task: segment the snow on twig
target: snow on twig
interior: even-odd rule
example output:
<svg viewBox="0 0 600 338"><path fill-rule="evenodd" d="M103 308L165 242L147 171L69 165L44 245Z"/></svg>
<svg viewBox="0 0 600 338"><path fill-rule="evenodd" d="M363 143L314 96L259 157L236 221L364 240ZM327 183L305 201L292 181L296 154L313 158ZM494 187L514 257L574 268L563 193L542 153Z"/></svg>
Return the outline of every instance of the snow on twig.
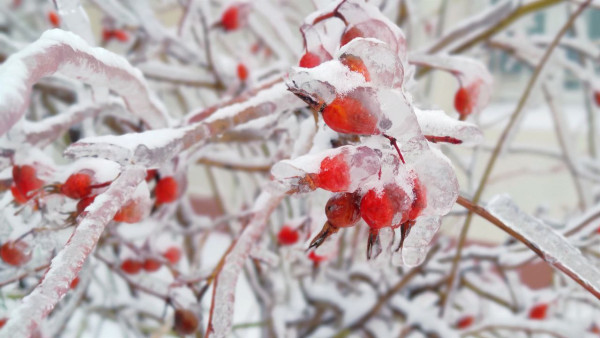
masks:
<svg viewBox="0 0 600 338"><path fill-rule="evenodd" d="M169 117L164 106L152 93L140 71L132 66L127 60L120 56L101 48L90 47L85 41L75 34L57 29L46 32L36 41L19 52L12 55L0 66L0 80L3 84L0 88L0 109L3 113L0 117L0 135L6 133L23 115L28 107L32 86L43 77L59 73L92 85L105 86L122 96L129 110L152 128L166 127L169 123Z"/></svg>
<svg viewBox="0 0 600 338"><path fill-rule="evenodd" d="M43 320L68 291L71 281L77 276L85 261L96 245L106 225L110 222L117 211L126 201L146 175L144 168L132 167L122 172L120 176L114 181L106 192L97 196L94 202L86 209L87 213L81 221L65 246L52 260L50 268L41 282L29 295L25 297L19 307L12 312L10 318L0 333L0 337L27 337L32 335Z"/></svg>
<svg viewBox="0 0 600 338"><path fill-rule="evenodd" d="M153 130L140 133L134 133L117 136L110 135L104 136L85 138L73 144L65 151L65 155L73 158L86 157L98 157L108 159L122 164L133 163L151 167L155 167L174 157L180 152L244 123L296 106L300 107L303 103L292 94L287 91L284 84L279 83L263 91L247 101L222 108L203 121L187 127Z"/></svg>

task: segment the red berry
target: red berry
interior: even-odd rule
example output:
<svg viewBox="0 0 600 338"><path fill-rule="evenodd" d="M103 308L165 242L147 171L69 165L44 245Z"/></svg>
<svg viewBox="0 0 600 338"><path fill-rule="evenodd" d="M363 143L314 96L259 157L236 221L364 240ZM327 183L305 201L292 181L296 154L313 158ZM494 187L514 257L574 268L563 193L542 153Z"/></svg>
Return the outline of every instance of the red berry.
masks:
<svg viewBox="0 0 600 338"><path fill-rule="evenodd" d="M369 82L370 80L370 75L368 70L366 66L362 60L355 56L346 54L341 58L340 59L341 63L348 67L351 71L361 73L365 79L365 81Z"/></svg>
<svg viewBox="0 0 600 338"><path fill-rule="evenodd" d="M79 277L75 277L71 282L70 285L70 289L75 289L77 287L80 280L79 281Z"/></svg>
<svg viewBox="0 0 600 338"><path fill-rule="evenodd" d="M175 312L175 319L174 328L179 334L183 335L187 335L196 332L198 325L198 319L196 315L192 311L185 309L177 309Z"/></svg>
<svg viewBox="0 0 600 338"><path fill-rule="evenodd" d="M470 96L468 92L465 88L461 87L462 88L459 88L455 95L454 104L455 108L457 111L461 116L465 116L469 115L472 111L472 108L470 100Z"/></svg>
<svg viewBox="0 0 600 338"><path fill-rule="evenodd" d="M594 94L594 99L597 106L600 106L600 91L595 91Z"/></svg>
<svg viewBox="0 0 600 338"><path fill-rule="evenodd" d="M547 314L548 306L549 305L545 303L541 303L536 305L530 309L529 316L530 319L541 320L545 319Z"/></svg>
<svg viewBox="0 0 600 338"><path fill-rule="evenodd" d="M23 195L17 187L18 186L12 185L10 189L13 196L14 200L17 204L23 204L25 203L30 199Z"/></svg>
<svg viewBox="0 0 600 338"><path fill-rule="evenodd" d="M32 197L28 195L32 191L39 189L43 186L43 181L36 177L36 172L35 168L29 165L24 165L22 166L13 166L12 173L13 177L13 181L20 193L28 199Z"/></svg>
<svg viewBox="0 0 600 338"><path fill-rule="evenodd" d="M170 177L165 177L159 180L157 184L155 189L156 199L156 204L169 203L174 201L177 199L178 189L178 183L174 178L169 176Z"/></svg>
<svg viewBox="0 0 600 338"><path fill-rule="evenodd" d="M248 78L249 72L247 68L244 64L240 63L239 63L237 67L237 73L238 77L241 81L245 81Z"/></svg>
<svg viewBox="0 0 600 338"><path fill-rule="evenodd" d="M456 327L459 329L464 329L472 325L474 321L474 317L469 315L461 318L460 318L456 324Z"/></svg>
<svg viewBox="0 0 600 338"><path fill-rule="evenodd" d="M102 39L103 41L107 41L111 39L112 39L113 35L113 31L105 28L103 28L102 31Z"/></svg>
<svg viewBox="0 0 600 338"><path fill-rule="evenodd" d="M299 62L299 66L305 68L312 68L317 66L321 64L321 60L319 56L315 54L310 52L306 52L301 58Z"/></svg>
<svg viewBox="0 0 600 338"><path fill-rule="evenodd" d="M170 247L164 252L163 256L172 264L177 264L181 257L181 252L178 247L173 246L171 247Z"/></svg>
<svg viewBox="0 0 600 338"><path fill-rule="evenodd" d="M129 38L128 34L126 31L119 29L112 31L112 37L113 37L122 42L127 42Z"/></svg>
<svg viewBox="0 0 600 338"><path fill-rule="evenodd" d="M338 228L345 227L349 227L355 224L360 218L360 196L353 193L339 193L332 196L328 201L325 208L326 217L331 225Z"/></svg>
<svg viewBox="0 0 600 338"><path fill-rule="evenodd" d="M125 204L115 215L113 219L114 221L128 223L136 223L142 220L142 212L141 207L136 200L131 200Z"/></svg>
<svg viewBox="0 0 600 338"><path fill-rule="evenodd" d="M417 218L421 213L423 209L427 206L426 193L425 188L416 176L413 180L413 190L414 198L408 217L409 220L413 220Z"/></svg>
<svg viewBox="0 0 600 338"><path fill-rule="evenodd" d="M314 252L316 251L311 251L308 255L308 257L313 263L318 264L327 260L327 257L325 256L318 255Z"/></svg>
<svg viewBox="0 0 600 338"><path fill-rule="evenodd" d="M0 328L2 328L6 323L8 319L9 318L1 318L0 321Z"/></svg>
<svg viewBox="0 0 600 338"><path fill-rule="evenodd" d="M92 189L91 185L92 179L89 174L81 173L76 173L69 176L65 183L60 186L60 190L61 194L73 199L80 199L87 196L91 194Z"/></svg>
<svg viewBox="0 0 600 338"><path fill-rule="evenodd" d="M143 269L149 272L153 272L159 270L162 265L162 263L155 259L149 258L145 260L143 264Z"/></svg>
<svg viewBox="0 0 600 338"><path fill-rule="evenodd" d="M282 245L291 245L295 244L298 240L300 236L297 230L290 226L283 226L280 230L277 236L279 244Z"/></svg>
<svg viewBox="0 0 600 338"><path fill-rule="evenodd" d="M0 256L5 263L14 266L20 266L25 264L30 261L31 257L31 252L29 251L29 247L26 242L20 241L10 241L3 244L0 248Z"/></svg>
<svg viewBox="0 0 600 338"><path fill-rule="evenodd" d="M50 11L48 14L48 19L50 23L51 23L53 27L59 27L60 25L60 18L58 14L54 11Z"/></svg>
<svg viewBox="0 0 600 338"><path fill-rule="evenodd" d="M385 227L395 227L404 223L408 220L408 216L411 204L408 195L398 185L392 184L387 184L380 192L375 189L369 190L362 198L360 206L360 210L362 217L370 228L375 231Z"/></svg>
<svg viewBox="0 0 600 338"><path fill-rule="evenodd" d="M240 25L239 10L238 6L229 6L223 13L221 17L221 24L223 28L227 31L231 31L237 29Z"/></svg>
<svg viewBox="0 0 600 338"><path fill-rule="evenodd" d="M158 170L156 169L151 169L147 170L147 175L145 179L146 181L150 181L155 178L158 172Z"/></svg>
<svg viewBox="0 0 600 338"><path fill-rule="evenodd" d="M350 169L346 160L346 154L342 153L323 159L320 165L320 171L315 177L316 185L321 188L333 192L342 192L346 190L350 184Z"/></svg>
<svg viewBox="0 0 600 338"><path fill-rule="evenodd" d="M144 264L140 261L132 259L127 259L122 262L121 266L121 270L126 273L129 274L138 274L142 268Z"/></svg>
<svg viewBox="0 0 600 338"><path fill-rule="evenodd" d="M78 214L81 214L95 199L97 195L91 195L93 196L89 196L82 199L77 203L76 209Z"/></svg>
<svg viewBox="0 0 600 338"><path fill-rule="evenodd" d="M378 127L378 118L375 112L365 106L358 98L346 95L337 97L328 105L322 111L324 121L328 126L339 133L365 135L371 135L380 134ZM360 88L354 91L360 97L371 93L365 92L367 88Z"/></svg>

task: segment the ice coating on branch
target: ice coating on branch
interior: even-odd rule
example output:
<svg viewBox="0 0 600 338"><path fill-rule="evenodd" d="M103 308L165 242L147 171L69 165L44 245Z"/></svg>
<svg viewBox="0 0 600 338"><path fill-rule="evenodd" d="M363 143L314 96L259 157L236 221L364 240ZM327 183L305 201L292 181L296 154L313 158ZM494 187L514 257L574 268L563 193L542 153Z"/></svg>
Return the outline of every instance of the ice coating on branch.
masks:
<svg viewBox="0 0 600 338"><path fill-rule="evenodd" d="M0 67L0 80L3 84L0 88L0 109L3 113L0 117L0 135L6 133L23 115L28 105L31 92L31 87L43 77L58 73L94 85L105 86L122 96L129 110L136 116L144 121L152 128L158 128L167 126L170 119L165 108L150 90L140 71L132 66L126 59L105 49L91 47L82 39L75 34L57 29L44 32L39 39L22 50L10 56Z"/></svg>
<svg viewBox="0 0 600 338"><path fill-rule="evenodd" d="M512 200L508 195L498 195L488 203L487 208L490 213L499 219L511 229L522 236L540 250L545 261L555 266L560 267L574 279L588 285L596 296L600 296L600 270L582 255L581 251L572 244L565 238L547 225L523 212Z"/></svg>
<svg viewBox="0 0 600 338"><path fill-rule="evenodd" d="M369 38L356 38L340 48L336 54L336 58L352 70L363 74L368 82L372 82L374 86L382 86L396 88L400 88L403 82L404 76L403 64L397 54L391 50L389 46L380 40Z"/></svg>
<svg viewBox="0 0 600 338"><path fill-rule="evenodd" d="M415 107L414 109L419 124L424 135L429 136L436 136L431 140L439 140L436 142L442 142L465 145L474 145L483 142L483 135L480 129L477 125L452 118L447 115L442 111L438 110L422 110Z"/></svg>
<svg viewBox="0 0 600 338"><path fill-rule="evenodd" d="M255 245L263 234L270 216L272 212L282 199L284 195L273 195L264 191L257 198L252 209L252 215L249 224L246 226L230 252L225 256L225 260L222 268L215 278L213 293L212 307L210 313L206 336L225 337L229 334L231 330L235 296L236 285L241 271Z"/></svg>
<svg viewBox="0 0 600 338"><path fill-rule="evenodd" d="M410 164L414 171L418 176L422 185L425 187L427 198L427 207L422 211L422 215L435 216L442 216L448 213L452 208L458 197L458 192L459 186L454 169L448 159L439 150L433 149L430 151L424 152L415 162Z"/></svg>
<svg viewBox="0 0 600 338"><path fill-rule="evenodd" d="M289 192L308 192L320 188L336 192L353 192L373 176L377 174L381 167L379 154L371 148L364 146L344 146L314 154L304 155L291 160L284 160L277 163L272 167L271 172L280 189Z"/></svg>
<svg viewBox="0 0 600 338"><path fill-rule="evenodd" d="M75 158L84 157L99 157L109 159L124 164L134 163L144 165L148 167L157 167L190 147L203 144L210 138L221 134L247 122L296 106L300 106L302 102L285 90L285 85L280 83L261 91L253 97L243 102L212 111L200 122L184 127L177 128L152 130L139 133L133 133L117 136L110 135L85 138L69 146L65 151L66 156ZM191 119L200 114L195 114Z"/></svg>
<svg viewBox="0 0 600 338"><path fill-rule="evenodd" d="M479 113L486 107L490 99L492 89L493 79L486 66L478 60L461 56L449 55L437 55L411 54L409 57L409 63L421 66L425 66L446 71L457 77L460 87L465 89L468 94L468 103L466 104L467 114Z"/></svg>
<svg viewBox="0 0 600 338"><path fill-rule="evenodd" d="M50 268L41 282L30 294L25 297L19 307L12 311L9 320L0 332L0 337L27 337L32 335L41 322L52 310L69 289L70 282L76 277L87 258L94 248L106 225L110 222L117 211L134 191L138 185L146 177L146 171L139 167L132 167L126 169L113 183L107 191L97 196L93 203L86 209L87 213L75 230L64 248L53 258Z"/></svg>

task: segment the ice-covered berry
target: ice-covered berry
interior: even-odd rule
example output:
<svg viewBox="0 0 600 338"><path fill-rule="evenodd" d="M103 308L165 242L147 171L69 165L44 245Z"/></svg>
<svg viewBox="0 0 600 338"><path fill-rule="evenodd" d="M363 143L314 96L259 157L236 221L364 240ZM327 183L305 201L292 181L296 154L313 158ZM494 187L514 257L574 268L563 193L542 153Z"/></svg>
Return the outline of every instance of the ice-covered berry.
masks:
<svg viewBox="0 0 600 338"><path fill-rule="evenodd" d="M456 110L461 116L465 116L469 115L472 111L472 105L470 101L470 96L468 91L464 87L460 87L457 91L455 95L454 102L454 106Z"/></svg>
<svg viewBox="0 0 600 338"><path fill-rule="evenodd" d="M135 259L134 259L129 258L124 260L121 264L121 269L124 273L129 274L138 274L141 270L143 267L143 262L140 261Z"/></svg>
<svg viewBox="0 0 600 338"><path fill-rule="evenodd" d="M175 313L174 324L174 328L179 334L183 335L187 335L196 332L198 325L198 319L196 315L192 311L185 309L176 309Z"/></svg>
<svg viewBox="0 0 600 338"><path fill-rule="evenodd" d="M156 201L157 204L170 203L177 199L178 191L178 183L173 177L169 176L170 177L165 177L159 180L157 184L155 189Z"/></svg>
<svg viewBox="0 0 600 338"><path fill-rule="evenodd" d="M360 208L361 215L372 231L377 231L382 228L387 227L396 227L404 223L408 220L409 212L412 204L408 195L401 187L396 184L391 183L386 185L381 190L375 189L370 189L363 197L361 201Z"/></svg>
<svg viewBox="0 0 600 338"><path fill-rule="evenodd" d="M8 241L3 244L0 248L0 258L7 264L14 266L20 266L25 264L30 261L31 257L30 249L26 242L22 241Z"/></svg>
<svg viewBox="0 0 600 338"><path fill-rule="evenodd" d="M534 306L530 309L529 314L529 318L532 319L537 320L541 320L545 319L547 315L548 305L549 304L543 303Z"/></svg>
<svg viewBox="0 0 600 338"><path fill-rule="evenodd" d="M69 176L65 183L60 186L60 193L70 198L75 199L80 199L85 197L91 194L92 190L92 179L90 175L83 173L76 173Z"/></svg>
<svg viewBox="0 0 600 338"><path fill-rule="evenodd" d="M167 249L163 254L164 257L172 264L177 264L179 261L181 257L181 251L178 247L172 246Z"/></svg>
<svg viewBox="0 0 600 338"><path fill-rule="evenodd" d="M163 264L159 261L155 259L151 258L147 258L143 263L143 268L145 271L152 272L159 270L162 265Z"/></svg>
<svg viewBox="0 0 600 338"><path fill-rule="evenodd" d="M353 226L360 218L360 195L353 193L336 193L328 201L325 208L325 213L329 223L333 226L340 228Z"/></svg>
<svg viewBox="0 0 600 338"><path fill-rule="evenodd" d="M290 226L286 225L281 228L277 236L278 241L280 245L291 245L295 244L298 240L300 236L299 237L299 232L294 228Z"/></svg>

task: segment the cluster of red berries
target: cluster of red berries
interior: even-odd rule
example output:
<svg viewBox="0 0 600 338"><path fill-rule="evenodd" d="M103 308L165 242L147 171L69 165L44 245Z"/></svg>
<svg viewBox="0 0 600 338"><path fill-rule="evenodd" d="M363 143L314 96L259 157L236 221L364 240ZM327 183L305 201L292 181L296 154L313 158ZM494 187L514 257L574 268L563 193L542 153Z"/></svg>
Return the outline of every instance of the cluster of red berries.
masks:
<svg viewBox="0 0 600 338"><path fill-rule="evenodd" d="M160 269L162 265L161 261L155 258L150 257L143 260L139 260L134 258L128 258L122 261L120 268L123 272L127 274L138 274L142 269L148 272L154 272ZM181 257L181 252L178 248L173 246L168 248L162 255L169 263L174 265L178 263Z"/></svg>
<svg viewBox="0 0 600 338"><path fill-rule="evenodd" d="M321 114L326 125L338 133L362 136L377 136L368 142L369 146L345 146L319 154L281 162L273 168L272 173L275 179L288 188L288 193L306 192L319 188L336 193L328 201L325 210L327 221L321 231L313 240L310 247L317 247L329 236L342 228L354 226L361 218L371 229L366 253L369 258L374 257L374 248L379 248L379 231L384 228L400 229L400 242L398 249L402 248L405 239L416 220L428 206L427 197L431 183L425 187L421 173L423 160L432 158L431 166L446 165L439 155L432 154L425 137L421 131L409 101L402 91L406 53L405 39L402 31L371 5L361 0L344 0L317 14L301 28L305 44L305 52L298 63L304 68L294 69L287 82L289 90L307 103L312 110ZM345 26L334 59L321 42L319 25L327 19L339 18ZM435 202L426 215L437 217L447 212L453 203L440 203ZM447 177L451 183L447 195L453 195L455 177ZM437 173L427 172L425 177L436 176L449 171L445 168ZM319 167L301 165L319 160ZM387 148L376 140L389 142L391 148ZM436 195L446 188L434 186ZM442 135L436 141L452 140ZM403 154L409 154L410 163L406 163Z"/></svg>

